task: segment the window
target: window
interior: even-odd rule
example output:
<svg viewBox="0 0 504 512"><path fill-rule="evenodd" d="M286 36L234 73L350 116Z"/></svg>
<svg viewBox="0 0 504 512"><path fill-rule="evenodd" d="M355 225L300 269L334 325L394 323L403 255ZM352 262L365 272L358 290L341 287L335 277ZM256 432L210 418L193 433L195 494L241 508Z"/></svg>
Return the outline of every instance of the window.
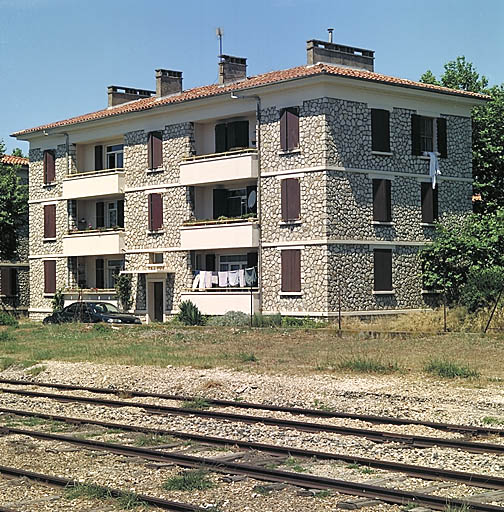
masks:
<svg viewBox="0 0 504 512"><path fill-rule="evenodd" d="M163 163L162 138L162 132L158 131L156 132L150 132L148 135L148 168L152 170L162 167Z"/></svg>
<svg viewBox="0 0 504 512"><path fill-rule="evenodd" d="M56 260L45 260L44 263L44 294L52 294L56 293Z"/></svg>
<svg viewBox="0 0 504 512"><path fill-rule="evenodd" d="M220 123L215 126L215 152L218 153L249 147L249 122L245 120L243 121L235 121L224 123Z"/></svg>
<svg viewBox="0 0 504 512"><path fill-rule="evenodd" d="M438 219L438 188L432 188L432 182L421 182L421 195L422 217L422 223L432 223Z"/></svg>
<svg viewBox="0 0 504 512"><path fill-rule="evenodd" d="M298 293L301 292L301 268L300 263L301 251L298 249L281 250L281 274L282 278L281 289L282 292L294 292Z"/></svg>
<svg viewBox="0 0 504 512"><path fill-rule="evenodd" d="M374 291L392 291L392 249L374 249Z"/></svg>
<svg viewBox="0 0 504 512"><path fill-rule="evenodd" d="M289 178L281 180L281 199L282 221L286 222L300 219L300 183L298 178Z"/></svg>
<svg viewBox="0 0 504 512"><path fill-rule="evenodd" d="M107 265L107 277L108 281L107 285L109 289L115 288L116 280L119 274L123 267L123 260L108 260Z"/></svg>
<svg viewBox="0 0 504 512"><path fill-rule="evenodd" d="M107 146L106 151L106 155L107 169L123 169L123 150L124 144L117 144L115 145Z"/></svg>
<svg viewBox="0 0 504 512"><path fill-rule="evenodd" d="M149 263L152 264L163 264L164 262L164 254L162 253L150 253L149 256Z"/></svg>
<svg viewBox="0 0 504 512"><path fill-rule="evenodd" d="M373 221L382 222L391 222L391 181L384 179L373 179Z"/></svg>
<svg viewBox="0 0 504 512"><path fill-rule="evenodd" d="M426 152L438 152L441 158L447 158L447 123L446 118L433 118L412 114L412 127L411 131L412 137L412 155L422 155Z"/></svg>
<svg viewBox="0 0 504 512"><path fill-rule="evenodd" d="M104 258L97 258L95 261L96 280L95 285L97 289L104 289L105 287L104 263Z"/></svg>
<svg viewBox="0 0 504 512"><path fill-rule="evenodd" d="M0 273L0 281L1 279L0 287L0 294L4 296L16 296L18 293L18 273L16 268L2 267Z"/></svg>
<svg viewBox="0 0 504 512"><path fill-rule="evenodd" d="M213 189L213 218L217 219L220 217L239 217L246 214L255 214L257 210L256 195L257 188L256 185L238 189Z"/></svg>
<svg viewBox="0 0 504 512"><path fill-rule="evenodd" d="M56 205L44 205L44 239L52 239L56 238Z"/></svg>
<svg viewBox="0 0 504 512"><path fill-rule="evenodd" d="M43 154L43 164L44 180L44 184L54 183L55 179L55 156L54 151L50 150L46 150Z"/></svg>
<svg viewBox="0 0 504 512"><path fill-rule="evenodd" d="M389 122L390 113L388 110L376 109L371 109L371 118L372 140L372 151L385 152L390 152L390 120Z"/></svg>
<svg viewBox="0 0 504 512"><path fill-rule="evenodd" d="M244 269L248 267L248 263L247 254L243 254L239 255L221 255L219 258L219 271L230 271Z"/></svg>
<svg viewBox="0 0 504 512"><path fill-rule="evenodd" d="M162 195L158 193L148 194L148 205L149 227L149 231L155 231L161 229L163 225L163 208Z"/></svg>
<svg viewBox="0 0 504 512"><path fill-rule="evenodd" d="M280 110L280 144L282 151L291 151L299 147L299 107L291 107Z"/></svg>
<svg viewBox="0 0 504 512"><path fill-rule="evenodd" d="M95 171L102 170L103 168L103 147L102 145L98 145L94 147L95 161Z"/></svg>

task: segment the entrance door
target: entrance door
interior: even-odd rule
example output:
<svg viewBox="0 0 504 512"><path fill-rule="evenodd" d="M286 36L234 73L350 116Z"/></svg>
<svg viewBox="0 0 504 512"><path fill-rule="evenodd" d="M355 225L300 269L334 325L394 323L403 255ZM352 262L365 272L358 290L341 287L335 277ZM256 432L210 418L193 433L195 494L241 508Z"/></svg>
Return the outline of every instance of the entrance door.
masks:
<svg viewBox="0 0 504 512"><path fill-rule="evenodd" d="M153 282L154 308L154 321L163 322L163 282Z"/></svg>

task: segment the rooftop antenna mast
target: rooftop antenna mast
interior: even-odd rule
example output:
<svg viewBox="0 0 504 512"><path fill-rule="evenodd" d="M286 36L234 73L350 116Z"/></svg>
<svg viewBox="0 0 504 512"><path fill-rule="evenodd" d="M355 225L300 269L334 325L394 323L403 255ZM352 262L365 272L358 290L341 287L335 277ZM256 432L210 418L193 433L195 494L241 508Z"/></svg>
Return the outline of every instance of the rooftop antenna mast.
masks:
<svg viewBox="0 0 504 512"><path fill-rule="evenodd" d="M223 30L221 27L217 27L216 31L216 35L219 40L219 57L221 60L222 62L223 47L222 49L223 35Z"/></svg>

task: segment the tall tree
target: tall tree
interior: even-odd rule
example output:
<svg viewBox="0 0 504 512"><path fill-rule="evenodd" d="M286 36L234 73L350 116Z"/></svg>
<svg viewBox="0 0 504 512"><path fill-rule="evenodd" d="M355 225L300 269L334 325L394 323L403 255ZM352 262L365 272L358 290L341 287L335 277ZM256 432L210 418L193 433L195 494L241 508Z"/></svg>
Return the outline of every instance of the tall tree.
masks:
<svg viewBox="0 0 504 512"><path fill-rule="evenodd" d="M419 79L424 83L439 85L462 90L488 94L492 99L485 105L475 107L472 112L473 124L473 166L474 188L475 193L481 194L482 200L476 203L476 210L480 212L492 212L499 208L504 206L504 84L488 88L488 80L484 75L480 75L471 63L462 56L444 65L444 72L438 81L431 70L427 70Z"/></svg>
<svg viewBox="0 0 504 512"><path fill-rule="evenodd" d="M19 148L14 148L11 155L19 157L24 157L24 155L21 149Z"/></svg>
<svg viewBox="0 0 504 512"><path fill-rule="evenodd" d="M0 140L0 259L9 259L14 256L18 240L17 235L18 229L26 224L26 217L28 205L28 193L27 186L22 184L18 177L14 166L2 163L2 159L5 150L5 146L2 140Z"/></svg>

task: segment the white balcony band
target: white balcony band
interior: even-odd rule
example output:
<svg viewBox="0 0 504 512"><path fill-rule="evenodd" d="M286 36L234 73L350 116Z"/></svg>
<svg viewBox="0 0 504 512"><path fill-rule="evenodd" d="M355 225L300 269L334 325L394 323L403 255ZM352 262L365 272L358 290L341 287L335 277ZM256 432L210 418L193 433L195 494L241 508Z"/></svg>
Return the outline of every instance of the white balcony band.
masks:
<svg viewBox="0 0 504 512"><path fill-rule="evenodd" d="M189 300L199 308L203 315L222 315L229 311L240 311L250 315L252 305L252 313L257 313L259 305L259 292L250 293L246 292L225 291L219 292L214 291L210 292L205 292L191 291L191 292L181 292L181 301Z"/></svg>
<svg viewBox="0 0 504 512"><path fill-rule="evenodd" d="M123 254L125 248L124 235L124 231L91 231L89 232L80 232L63 236L63 252L65 257L74 256L95 256Z"/></svg>
<svg viewBox="0 0 504 512"><path fill-rule="evenodd" d="M124 170L120 169L112 169L99 171L69 175L63 180L63 199L73 199L97 197L124 194L125 184Z"/></svg>
<svg viewBox="0 0 504 512"><path fill-rule="evenodd" d="M181 240L181 249L186 250L222 249L233 248L247 248L258 247L259 243L259 233L258 224L251 222L239 222L241 223L223 224L219 223L215 224L187 226L183 226L180 230Z"/></svg>

